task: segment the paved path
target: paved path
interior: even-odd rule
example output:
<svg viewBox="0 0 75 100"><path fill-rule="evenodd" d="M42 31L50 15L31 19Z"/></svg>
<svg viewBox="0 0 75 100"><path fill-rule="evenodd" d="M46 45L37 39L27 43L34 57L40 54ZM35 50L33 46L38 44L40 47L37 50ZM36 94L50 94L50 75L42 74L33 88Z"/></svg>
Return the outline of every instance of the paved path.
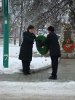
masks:
<svg viewBox="0 0 75 100"><path fill-rule="evenodd" d="M29 76L25 76L21 73L17 73L9 75L4 75L6 74L0 75L0 81L17 81L21 82L19 81L28 82L33 82L46 81L50 81L52 80L48 80L48 76L49 77L51 72L51 68L46 70L45 70L41 72L34 73ZM75 59L61 59L59 63L58 78L57 82L58 81L63 81L61 82L68 81L75 81Z"/></svg>
<svg viewBox="0 0 75 100"><path fill-rule="evenodd" d="M49 95L51 96L38 95L39 96L35 95L25 95L27 96L23 95L22 96L16 95L17 96L13 95L11 95L7 94L9 95L3 94L5 95L0 95L0 100L75 100L75 95L74 97L70 96L63 96L65 95L61 96L55 96Z"/></svg>
<svg viewBox="0 0 75 100"><path fill-rule="evenodd" d="M75 81L75 59L61 59L59 65L58 76L58 80L63 81Z"/></svg>

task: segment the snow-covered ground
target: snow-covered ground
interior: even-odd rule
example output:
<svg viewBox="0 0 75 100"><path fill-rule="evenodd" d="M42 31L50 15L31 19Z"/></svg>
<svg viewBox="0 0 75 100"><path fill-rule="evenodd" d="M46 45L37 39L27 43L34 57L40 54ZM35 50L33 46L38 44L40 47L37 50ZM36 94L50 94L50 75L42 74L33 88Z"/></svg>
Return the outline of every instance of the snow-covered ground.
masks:
<svg viewBox="0 0 75 100"><path fill-rule="evenodd" d="M44 82L34 83L36 82L33 83L29 82L31 83L24 82L26 83L22 82L0 82L0 94L7 94L12 95L10 94L14 95L18 96L16 95L20 96L33 95L45 95L43 96L47 95L45 96L49 95L53 95L57 96L55 95L64 96L75 96L75 82L67 82L69 83L66 82L62 83L58 82L60 83L56 82Z"/></svg>
<svg viewBox="0 0 75 100"><path fill-rule="evenodd" d="M3 66L3 46L0 46L0 74L7 73L7 74L11 74L17 72L21 71L19 70L22 69L22 65L20 60L18 59L19 53L20 48L19 48L18 44L14 46L15 45L11 44L9 46L9 68L5 69ZM31 64L31 69L35 69L42 68L46 66L50 66L51 64L51 59L48 57L44 58L46 57L33 57ZM39 54L36 48L36 46L34 43L33 52L34 53Z"/></svg>

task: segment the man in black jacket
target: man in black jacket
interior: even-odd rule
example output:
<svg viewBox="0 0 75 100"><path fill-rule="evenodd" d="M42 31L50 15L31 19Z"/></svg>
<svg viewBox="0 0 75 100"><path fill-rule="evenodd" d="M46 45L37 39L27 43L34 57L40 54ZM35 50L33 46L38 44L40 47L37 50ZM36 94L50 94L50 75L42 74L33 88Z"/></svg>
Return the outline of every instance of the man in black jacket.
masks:
<svg viewBox="0 0 75 100"><path fill-rule="evenodd" d="M30 25L27 30L27 32L24 32L23 35L23 40L20 50L19 59L22 60L23 71L24 75L29 75L30 73L30 63L32 59L32 50L35 37L36 38L34 34L34 26Z"/></svg>
<svg viewBox="0 0 75 100"><path fill-rule="evenodd" d="M50 53L50 55L52 63L52 73L50 77L48 78L51 79L57 79L57 75L58 65L58 59L61 55L60 52L60 48L57 35L56 35L54 31L54 27L53 26L49 26L47 30L48 30L49 33L46 40L46 43L49 49Z"/></svg>

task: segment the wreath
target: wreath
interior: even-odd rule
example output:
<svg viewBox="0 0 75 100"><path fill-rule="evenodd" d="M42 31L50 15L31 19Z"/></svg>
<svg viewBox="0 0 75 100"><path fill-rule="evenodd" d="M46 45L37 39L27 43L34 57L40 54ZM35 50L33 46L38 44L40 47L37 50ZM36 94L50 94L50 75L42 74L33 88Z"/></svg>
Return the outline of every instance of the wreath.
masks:
<svg viewBox="0 0 75 100"><path fill-rule="evenodd" d="M69 53L73 51L74 49L74 42L72 40L68 39L65 40L67 41L64 41L62 45L64 50L67 52L69 52Z"/></svg>
<svg viewBox="0 0 75 100"><path fill-rule="evenodd" d="M65 32L64 30L64 40L62 44L62 46L65 51L66 52L71 53L74 49L74 42L71 37L71 31L70 30L66 30Z"/></svg>
<svg viewBox="0 0 75 100"><path fill-rule="evenodd" d="M62 46L65 51L66 52L71 53L74 49L74 40L73 40L71 35L72 33L71 29L72 31L72 26L70 24L66 24L64 27L64 40L62 44Z"/></svg>
<svg viewBox="0 0 75 100"><path fill-rule="evenodd" d="M48 53L48 48L46 44L45 43L46 37L42 35L40 35L36 37L36 47L38 51L41 55L44 55Z"/></svg>

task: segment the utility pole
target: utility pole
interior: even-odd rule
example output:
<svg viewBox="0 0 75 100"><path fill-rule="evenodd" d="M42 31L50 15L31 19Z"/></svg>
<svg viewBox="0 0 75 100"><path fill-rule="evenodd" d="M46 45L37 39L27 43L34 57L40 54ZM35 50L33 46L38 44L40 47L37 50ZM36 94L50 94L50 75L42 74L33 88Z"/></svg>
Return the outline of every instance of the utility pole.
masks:
<svg viewBox="0 0 75 100"><path fill-rule="evenodd" d="M3 5L2 3L3 7L3 12L4 20L3 29L4 27L3 32L4 38L4 42L3 55L3 64L4 68L8 68L9 56L9 23L8 25L9 21L7 20L9 20L8 7L8 0L2 0Z"/></svg>

